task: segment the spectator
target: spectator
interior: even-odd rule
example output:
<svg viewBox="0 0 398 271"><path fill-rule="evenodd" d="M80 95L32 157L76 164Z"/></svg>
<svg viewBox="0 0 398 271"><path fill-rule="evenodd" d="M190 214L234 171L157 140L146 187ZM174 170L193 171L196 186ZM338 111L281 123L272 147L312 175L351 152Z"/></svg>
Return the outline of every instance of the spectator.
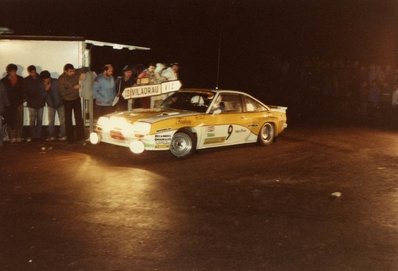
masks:
<svg viewBox="0 0 398 271"><path fill-rule="evenodd" d="M2 82L0 82L0 148L3 147L4 132L3 125L3 117L5 110L5 108L9 106L10 104L8 99L7 92Z"/></svg>
<svg viewBox="0 0 398 271"><path fill-rule="evenodd" d="M38 76L35 65L31 65L27 68L29 75L23 81L25 97L26 97L27 105L29 113L29 117L30 133L29 137L27 138L27 142L29 142L33 139L34 140L41 140L42 130L42 122L43 112L45 104L45 96L44 87L41 78Z"/></svg>
<svg viewBox="0 0 398 271"><path fill-rule="evenodd" d="M103 72L96 77L94 81L93 88L93 94L95 101L95 106L96 117L107 114L112 112L112 108L116 93L115 92L115 82L113 76L112 77L113 71L113 65L108 64L103 67Z"/></svg>
<svg viewBox="0 0 398 271"><path fill-rule="evenodd" d="M97 74L93 71L89 71L84 74L84 76L81 76L79 83L80 87L79 91L80 95L83 99L84 106L84 111L83 116L84 114L86 121L88 118L89 122L90 128L90 133L93 131L94 127L94 115L93 94L93 89L94 79L96 78Z"/></svg>
<svg viewBox="0 0 398 271"><path fill-rule="evenodd" d="M162 73L165 69L166 68L164 64L162 63L157 63L156 66L155 71L155 75L157 83L161 83L168 80L164 76L163 78Z"/></svg>
<svg viewBox="0 0 398 271"><path fill-rule="evenodd" d="M60 76L58 81L59 85L59 92L63 100L65 115L65 125L67 140L70 145L76 141L80 141L84 140L84 130L82 114L81 99L79 95L79 87L80 89L79 80L81 75L89 69L85 68L75 70L74 66L71 64L66 64L64 67L64 73ZM73 128L72 117L72 113L74 114L74 118L76 126L75 132Z"/></svg>
<svg viewBox="0 0 398 271"><path fill-rule="evenodd" d="M61 141L66 141L65 124L65 117L63 101L59 93L58 80L51 77L50 73L46 70L40 73L40 77L43 79L44 90L46 94L46 101L48 112L48 134L47 141L55 141L55 117L58 113L59 124L60 122L60 127L58 139Z"/></svg>
<svg viewBox="0 0 398 271"><path fill-rule="evenodd" d="M177 63L171 63L170 66L161 73L161 76L165 78L169 81L174 80L178 80L179 78L178 74L179 68L179 64Z"/></svg>
<svg viewBox="0 0 398 271"><path fill-rule="evenodd" d="M133 77L133 71L131 66L127 65L123 68L121 76L118 77L115 84L117 93L116 96L118 97L118 101L116 105L117 107L117 111L122 111L127 110L127 108L128 100L124 99L122 95L123 92L125 88L133 87L136 82L136 78Z"/></svg>
<svg viewBox="0 0 398 271"><path fill-rule="evenodd" d="M23 85L23 78L17 75L18 67L14 64L8 64L6 68L7 74L1 81L5 87L10 104L8 108L5 113L5 118L9 132L10 142L22 142L23 122L23 104L24 100Z"/></svg>
<svg viewBox="0 0 398 271"><path fill-rule="evenodd" d="M165 65L162 63L157 63L156 66L155 71L155 75L157 83L159 84L164 82L167 81L167 78L161 75L162 73L165 69ZM160 107L161 103L167 98L169 94L161 94L163 95L158 95L150 97L150 107L152 108L156 108Z"/></svg>

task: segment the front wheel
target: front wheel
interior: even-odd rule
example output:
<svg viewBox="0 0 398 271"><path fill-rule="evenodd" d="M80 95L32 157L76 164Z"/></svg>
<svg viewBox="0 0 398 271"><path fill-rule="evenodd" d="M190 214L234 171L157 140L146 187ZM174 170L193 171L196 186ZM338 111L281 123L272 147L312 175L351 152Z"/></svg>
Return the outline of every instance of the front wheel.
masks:
<svg viewBox="0 0 398 271"><path fill-rule="evenodd" d="M261 128L258 137L258 143L263 146L271 144L274 141L275 137L275 129L273 124L271 123L265 123Z"/></svg>
<svg viewBox="0 0 398 271"><path fill-rule="evenodd" d="M188 130L183 130L175 133L172 138L170 146L170 151L175 157L179 158L183 158L187 157L192 154L195 150L196 144L195 135L191 132Z"/></svg>

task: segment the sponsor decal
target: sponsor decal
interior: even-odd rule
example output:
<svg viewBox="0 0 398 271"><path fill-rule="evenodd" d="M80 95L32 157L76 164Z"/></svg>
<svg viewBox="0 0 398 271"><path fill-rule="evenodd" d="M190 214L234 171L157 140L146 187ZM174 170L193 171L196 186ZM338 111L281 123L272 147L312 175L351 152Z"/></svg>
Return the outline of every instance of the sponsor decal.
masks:
<svg viewBox="0 0 398 271"><path fill-rule="evenodd" d="M156 134L155 137L155 139L167 138L171 138L171 135L169 134Z"/></svg>
<svg viewBox="0 0 398 271"><path fill-rule="evenodd" d="M206 138L204 142L204 144L208 144L223 143L225 141L225 137L214 137L210 138Z"/></svg>
<svg viewBox="0 0 398 271"><path fill-rule="evenodd" d="M155 144L154 143L144 142L143 141L145 148L154 148L155 146Z"/></svg>
<svg viewBox="0 0 398 271"><path fill-rule="evenodd" d="M246 129L240 128L242 129L239 129L235 130L235 133L242 133L246 132Z"/></svg>
<svg viewBox="0 0 398 271"><path fill-rule="evenodd" d="M165 147L163 146L168 146L170 145L172 136L169 134L165 134L161 135L157 134L156 136L155 134L155 147L162 146L163 149Z"/></svg>
<svg viewBox="0 0 398 271"><path fill-rule="evenodd" d="M164 129L160 129L156 131L157 133L166 132L172 130L172 128L162 128Z"/></svg>
<svg viewBox="0 0 398 271"><path fill-rule="evenodd" d="M166 149L170 147L170 144L156 144L155 147L155 149Z"/></svg>
<svg viewBox="0 0 398 271"><path fill-rule="evenodd" d="M191 125L192 121L188 119L177 119L177 124L182 125Z"/></svg>
<svg viewBox="0 0 398 271"><path fill-rule="evenodd" d="M207 128L207 137L214 137L215 135L215 128L214 126L210 126L208 127Z"/></svg>

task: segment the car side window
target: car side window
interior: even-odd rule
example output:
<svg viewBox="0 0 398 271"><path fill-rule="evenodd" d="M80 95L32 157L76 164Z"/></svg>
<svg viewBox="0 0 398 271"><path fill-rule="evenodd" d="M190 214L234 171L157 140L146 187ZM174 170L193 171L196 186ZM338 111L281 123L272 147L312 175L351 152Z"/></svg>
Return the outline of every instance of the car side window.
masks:
<svg viewBox="0 0 398 271"><path fill-rule="evenodd" d="M237 94L221 94L220 109L223 111L221 112L229 113L242 112L242 106L241 97Z"/></svg>
<svg viewBox="0 0 398 271"><path fill-rule="evenodd" d="M246 113L247 112L254 112L265 111L266 109L266 108L256 101L250 98L251 97L244 96L243 99L245 106Z"/></svg>

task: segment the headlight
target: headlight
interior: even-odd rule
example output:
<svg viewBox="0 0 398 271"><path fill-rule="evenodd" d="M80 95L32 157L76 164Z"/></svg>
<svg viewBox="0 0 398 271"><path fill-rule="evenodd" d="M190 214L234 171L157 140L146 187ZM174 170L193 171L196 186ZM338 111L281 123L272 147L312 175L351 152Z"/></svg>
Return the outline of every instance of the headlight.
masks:
<svg viewBox="0 0 398 271"><path fill-rule="evenodd" d="M100 141L100 137L97 133L93 132L90 135L89 140L90 138L90 143L93 144L98 144Z"/></svg>
<svg viewBox="0 0 398 271"><path fill-rule="evenodd" d="M130 143L129 147L131 151L135 154L139 154L143 152L144 152L145 148L144 144L140 141L134 140Z"/></svg>

